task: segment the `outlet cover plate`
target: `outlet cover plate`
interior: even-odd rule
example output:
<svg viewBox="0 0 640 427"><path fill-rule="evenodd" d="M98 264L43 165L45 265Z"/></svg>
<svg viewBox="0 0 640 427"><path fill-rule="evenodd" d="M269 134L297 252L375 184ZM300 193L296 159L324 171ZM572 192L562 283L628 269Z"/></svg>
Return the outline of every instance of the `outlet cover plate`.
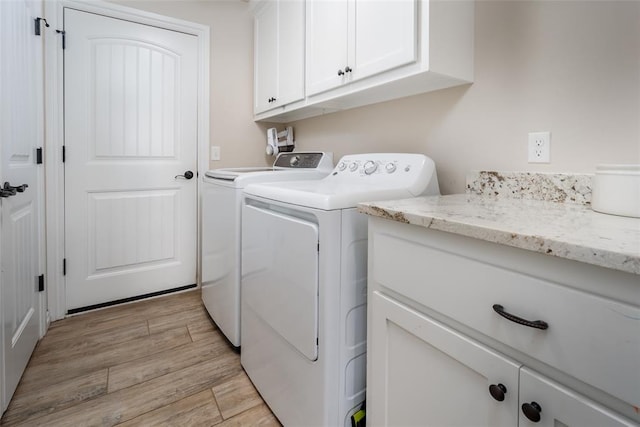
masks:
<svg viewBox="0 0 640 427"><path fill-rule="evenodd" d="M528 134L528 163L550 163L550 144L551 132L532 132Z"/></svg>

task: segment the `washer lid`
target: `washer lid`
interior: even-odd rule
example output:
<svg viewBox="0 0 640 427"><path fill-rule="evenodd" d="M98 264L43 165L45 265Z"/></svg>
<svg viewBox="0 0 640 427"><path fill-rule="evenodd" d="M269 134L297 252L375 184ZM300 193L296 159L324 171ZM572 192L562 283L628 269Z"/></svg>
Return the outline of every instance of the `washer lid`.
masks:
<svg viewBox="0 0 640 427"><path fill-rule="evenodd" d="M280 153L276 159L272 167L251 167L225 168L210 170L205 173L205 178L207 182L217 182L224 185L226 181L228 186L232 186L238 188L242 188L252 182L262 182L292 180L320 179L327 175L333 167L332 153L316 152L292 152L288 153Z"/></svg>

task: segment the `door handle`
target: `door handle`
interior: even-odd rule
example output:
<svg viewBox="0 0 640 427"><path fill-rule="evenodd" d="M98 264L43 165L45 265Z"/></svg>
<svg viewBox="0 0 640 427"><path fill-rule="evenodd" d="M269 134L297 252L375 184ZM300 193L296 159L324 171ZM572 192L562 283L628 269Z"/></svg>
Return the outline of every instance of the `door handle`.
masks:
<svg viewBox="0 0 640 427"><path fill-rule="evenodd" d="M15 191L0 189L0 198L5 198L16 195L16 193Z"/></svg>
<svg viewBox="0 0 640 427"><path fill-rule="evenodd" d="M180 177L188 180L192 179L194 175L192 171L186 170L183 175L176 175L175 178L176 179Z"/></svg>
<svg viewBox="0 0 640 427"><path fill-rule="evenodd" d="M14 193L10 195L14 195L17 193L15 192L21 193L25 191L28 186L28 184L23 184L19 186L11 186L9 182L4 182L3 189L3 190L11 192L13 192Z"/></svg>

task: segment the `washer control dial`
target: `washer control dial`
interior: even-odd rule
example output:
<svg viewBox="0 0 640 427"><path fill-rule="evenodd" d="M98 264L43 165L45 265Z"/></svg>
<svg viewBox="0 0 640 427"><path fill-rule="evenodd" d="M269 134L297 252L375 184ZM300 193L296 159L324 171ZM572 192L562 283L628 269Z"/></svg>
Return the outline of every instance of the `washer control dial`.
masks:
<svg viewBox="0 0 640 427"><path fill-rule="evenodd" d="M347 165L348 164L344 162L340 162L338 165L338 170L340 171L344 171L346 169Z"/></svg>
<svg viewBox="0 0 640 427"><path fill-rule="evenodd" d="M364 171L366 175L369 175L373 173L377 170L377 166L378 166L376 162L370 160L364 163Z"/></svg>
<svg viewBox="0 0 640 427"><path fill-rule="evenodd" d="M353 162L352 164L351 162L350 168L349 166L350 171L354 172L355 171L358 169L358 164L357 162Z"/></svg>
<svg viewBox="0 0 640 427"><path fill-rule="evenodd" d="M297 156L293 156L290 160L290 164L291 166L295 166L299 164L300 162L300 157L296 155Z"/></svg>
<svg viewBox="0 0 640 427"><path fill-rule="evenodd" d="M387 165L386 163L385 169L389 174L393 173L396 169L396 165L393 163L388 163Z"/></svg>

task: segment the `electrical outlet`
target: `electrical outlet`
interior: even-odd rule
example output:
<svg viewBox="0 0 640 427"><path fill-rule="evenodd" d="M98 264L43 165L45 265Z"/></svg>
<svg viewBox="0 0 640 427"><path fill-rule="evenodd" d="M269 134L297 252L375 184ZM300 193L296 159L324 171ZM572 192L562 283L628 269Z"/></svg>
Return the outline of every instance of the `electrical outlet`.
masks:
<svg viewBox="0 0 640 427"><path fill-rule="evenodd" d="M528 134L528 163L550 163L550 132L532 132Z"/></svg>
<svg viewBox="0 0 640 427"><path fill-rule="evenodd" d="M210 157L212 161L219 161L221 156L220 150L220 146L211 146L210 149Z"/></svg>

